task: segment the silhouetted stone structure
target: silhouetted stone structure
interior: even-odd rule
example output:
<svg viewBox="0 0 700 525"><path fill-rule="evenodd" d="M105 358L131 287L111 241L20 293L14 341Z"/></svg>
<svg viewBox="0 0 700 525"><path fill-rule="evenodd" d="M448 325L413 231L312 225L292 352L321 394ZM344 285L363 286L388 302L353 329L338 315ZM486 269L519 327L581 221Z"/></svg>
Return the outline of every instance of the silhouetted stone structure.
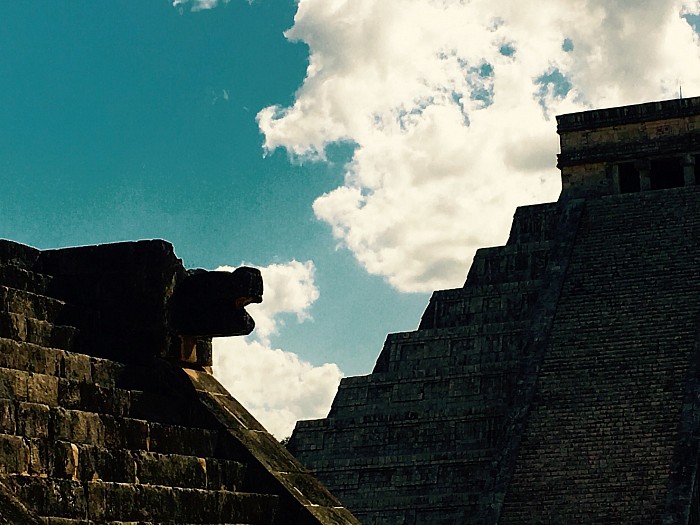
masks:
<svg viewBox="0 0 700 525"><path fill-rule="evenodd" d="M128 524L298 524L317 525L358 524L357 520L324 488L211 376L211 335L249 333L254 324L242 307L262 298L262 282L258 270L244 269L231 274L185 270L166 241L146 241L43 251L9 241L0 241L0 523L57 525Z"/></svg>
<svg viewBox="0 0 700 525"><path fill-rule="evenodd" d="M366 524L700 524L697 476L700 425L700 190L696 160L700 151L700 98L660 102L559 116L563 192L558 202L518 208L506 246L478 250L463 288L434 292L416 332L389 335L371 375L343 379L327 419L298 422L289 449Z"/></svg>

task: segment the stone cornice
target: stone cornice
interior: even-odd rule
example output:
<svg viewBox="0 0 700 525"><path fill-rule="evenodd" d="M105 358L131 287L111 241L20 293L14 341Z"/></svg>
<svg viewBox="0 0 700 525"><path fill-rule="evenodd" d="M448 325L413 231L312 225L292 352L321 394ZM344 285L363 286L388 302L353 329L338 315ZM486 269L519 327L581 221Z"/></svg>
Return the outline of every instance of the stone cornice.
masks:
<svg viewBox="0 0 700 525"><path fill-rule="evenodd" d="M574 131L580 131L604 127L668 119L700 114L700 97L677 99L610 108L593 110L556 116L558 134Z"/></svg>

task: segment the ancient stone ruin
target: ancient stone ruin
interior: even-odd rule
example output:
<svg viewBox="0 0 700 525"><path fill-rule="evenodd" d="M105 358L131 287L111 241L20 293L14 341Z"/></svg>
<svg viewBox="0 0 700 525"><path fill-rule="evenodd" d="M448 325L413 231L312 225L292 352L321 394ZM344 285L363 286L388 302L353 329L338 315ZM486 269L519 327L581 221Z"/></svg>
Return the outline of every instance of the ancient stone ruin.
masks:
<svg viewBox="0 0 700 525"><path fill-rule="evenodd" d="M289 448L365 524L700 524L697 472L700 429L700 97L577 113L557 117L563 190L558 202L518 208L506 246L478 250L463 288L435 291L416 331L389 335L370 375L343 379L327 419L298 422Z"/></svg>
<svg viewBox="0 0 700 525"><path fill-rule="evenodd" d="M211 336L248 334L254 325L243 307L262 298L262 281L256 269L240 269L233 273L186 271L165 241L145 241L43 251L9 241L0 241L0 522L19 525L166 524L335 525L360 523L283 448L211 375Z"/></svg>

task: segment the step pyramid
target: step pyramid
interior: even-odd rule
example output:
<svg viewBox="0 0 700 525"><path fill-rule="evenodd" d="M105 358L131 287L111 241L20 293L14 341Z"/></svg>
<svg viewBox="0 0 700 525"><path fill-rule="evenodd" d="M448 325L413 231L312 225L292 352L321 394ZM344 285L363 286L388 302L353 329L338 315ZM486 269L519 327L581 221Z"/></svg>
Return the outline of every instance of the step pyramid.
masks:
<svg viewBox="0 0 700 525"><path fill-rule="evenodd" d="M298 422L288 448L365 524L593 524L700 523L697 475L700 428L700 178L700 97L592 111L558 117L563 188L559 202L522 207L516 211L507 245L477 251L463 288L435 291L416 331L389 335L370 375L343 379L327 419Z"/></svg>
<svg viewBox="0 0 700 525"><path fill-rule="evenodd" d="M10 241L0 241L0 519L3 523L56 525L119 524L354 524L358 521L285 450L209 373L211 363L210 338L200 337L194 342L197 357L184 363L178 352L183 340L169 327L168 300L187 273L165 241L146 241L60 250L41 251Z"/></svg>

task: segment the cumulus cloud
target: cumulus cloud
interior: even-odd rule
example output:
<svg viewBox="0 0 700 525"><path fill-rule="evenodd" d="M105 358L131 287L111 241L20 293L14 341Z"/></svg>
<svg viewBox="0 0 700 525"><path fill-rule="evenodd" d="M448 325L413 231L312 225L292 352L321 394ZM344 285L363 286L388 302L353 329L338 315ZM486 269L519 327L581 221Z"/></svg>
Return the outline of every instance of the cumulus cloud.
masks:
<svg viewBox="0 0 700 525"><path fill-rule="evenodd" d="M557 199L560 187L559 174L555 167L558 144L554 114L677 96L680 82L685 94L697 94L700 87L700 52L698 38L685 17L700 12L698 0L551 1L545 3L521 0L494 2L487 0L300 0L293 27L285 34L289 40L306 42L311 50L306 77L291 107L265 107L257 116L268 152L280 147L299 158L323 161L327 144L344 141L356 146L342 186L317 198L313 205L316 216L330 225L335 238L372 274L381 275L401 291L424 291L461 285L473 253L478 247L504 243L515 206Z"/></svg>
<svg viewBox="0 0 700 525"><path fill-rule="evenodd" d="M327 363L320 366L315 366L300 359L296 354L274 347L272 340L284 325L285 317L295 318L297 322L303 322L311 319L309 309L320 295L314 281L315 267L311 261L303 262L293 261L283 264L274 264L261 268L265 288L262 303L249 305L246 309L256 321L255 331L249 337L214 338L214 374L235 397L277 438L289 437L297 420L325 417L343 375L337 365ZM221 267L217 269L232 271L234 267Z"/></svg>

